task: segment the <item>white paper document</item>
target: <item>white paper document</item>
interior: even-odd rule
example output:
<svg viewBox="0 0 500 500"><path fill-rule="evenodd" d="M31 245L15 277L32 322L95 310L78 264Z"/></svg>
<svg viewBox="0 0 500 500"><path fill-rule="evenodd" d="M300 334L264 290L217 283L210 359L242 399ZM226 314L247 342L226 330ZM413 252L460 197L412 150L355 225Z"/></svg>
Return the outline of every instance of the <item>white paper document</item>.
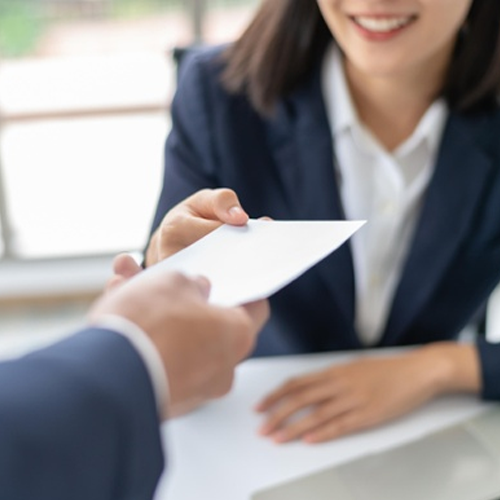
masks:
<svg viewBox="0 0 500 500"><path fill-rule="evenodd" d="M268 297L288 284L339 247L363 225L365 221L274 221L250 220L246 226L239 227L224 225L190 246L150 268L150 272L167 269L181 272L189 276L204 275L211 282L210 303L221 306L235 306Z"/></svg>
<svg viewBox="0 0 500 500"><path fill-rule="evenodd" d="M292 378L326 369L332 366L370 357L398 356L409 348L370 350L256 358L248 360L238 367L233 388L229 395L210 403L187 415L167 422L163 428L164 442L169 454L169 467L158 488L154 500L250 500L255 493L327 469L419 440L430 434L476 416L495 406L480 402L476 396L459 394L437 398L408 414L383 425L324 443L311 446L299 440L280 446L257 432L266 418L252 409L271 390ZM478 463L467 455L461 457L462 448L457 446L454 450L456 457L444 459L442 453L436 453L437 470L448 465L447 475L440 476L444 487L454 479L481 477ZM431 461L427 461L408 469L405 462L385 471L375 486L388 485L388 477L394 480L412 472L422 487L436 479ZM398 500L415 499L415 491L398 496ZM302 496L301 500L317 500L313 494ZM328 500L346 500L343 496L333 495ZM499 449L495 442L484 443L494 448ZM430 500L424 494L418 500ZM367 486L362 480L359 486Z"/></svg>

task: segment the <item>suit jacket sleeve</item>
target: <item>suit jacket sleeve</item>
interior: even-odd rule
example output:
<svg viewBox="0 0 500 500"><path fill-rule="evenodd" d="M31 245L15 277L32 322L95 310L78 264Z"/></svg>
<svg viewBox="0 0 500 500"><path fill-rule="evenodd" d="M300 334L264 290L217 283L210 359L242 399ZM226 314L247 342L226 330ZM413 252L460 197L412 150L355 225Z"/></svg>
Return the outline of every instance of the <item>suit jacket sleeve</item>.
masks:
<svg viewBox="0 0 500 500"><path fill-rule="evenodd" d="M143 362L128 341L120 335L107 330L87 329L59 343L17 360L0 363L0 497L12 500L128 500L147 499L153 496L163 465L158 415L152 385Z"/></svg>
<svg viewBox="0 0 500 500"><path fill-rule="evenodd" d="M480 358L481 364L482 379L483 383L482 398L486 400L493 400L500 401L500 344L496 343L490 343L483 337L478 337L477 346Z"/></svg>
<svg viewBox="0 0 500 500"><path fill-rule="evenodd" d="M172 105L171 113L172 121L172 129L166 142L165 151L165 166L162 192L158 203L152 228L152 232L159 226L166 212L182 200L200 189L220 187L216 174L217 168L214 142L218 132L215 128L210 107L213 102L213 77L204 66L208 64L217 64L212 61L212 51L195 51L186 55L180 68L179 83Z"/></svg>

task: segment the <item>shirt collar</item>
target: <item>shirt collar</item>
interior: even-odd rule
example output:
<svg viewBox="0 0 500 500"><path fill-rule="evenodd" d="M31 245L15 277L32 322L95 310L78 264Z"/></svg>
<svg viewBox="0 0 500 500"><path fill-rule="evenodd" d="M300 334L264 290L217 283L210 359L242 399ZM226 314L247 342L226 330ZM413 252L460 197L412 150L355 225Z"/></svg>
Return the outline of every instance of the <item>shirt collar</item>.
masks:
<svg viewBox="0 0 500 500"><path fill-rule="evenodd" d="M429 107L422 118L411 136L394 151L395 155L405 154L415 148L420 143L424 140L431 155L435 155L438 149L448 115L448 107L443 99L438 99Z"/></svg>
<svg viewBox="0 0 500 500"><path fill-rule="evenodd" d="M323 86L323 93L332 131L334 136L360 124L356 110L352 100L345 76L342 59L342 54L335 44L331 44L325 55L324 61L322 82Z"/></svg>

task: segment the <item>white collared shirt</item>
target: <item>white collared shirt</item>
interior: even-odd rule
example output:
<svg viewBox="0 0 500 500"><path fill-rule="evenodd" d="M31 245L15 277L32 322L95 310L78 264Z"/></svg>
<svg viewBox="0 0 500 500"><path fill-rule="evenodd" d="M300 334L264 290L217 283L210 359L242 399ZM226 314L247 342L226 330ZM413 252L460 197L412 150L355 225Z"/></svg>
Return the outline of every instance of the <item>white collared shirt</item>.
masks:
<svg viewBox="0 0 500 500"><path fill-rule="evenodd" d="M364 345L374 345L379 341L384 330L396 288L399 281L420 212L425 193L434 171L434 166L449 110L443 100L438 100L431 105L410 137L393 152L388 152L361 122L352 101L346 80L340 50L333 45L325 55L322 78L324 100L334 142L336 175L339 179L339 189L346 219L367 219L367 223L351 240L356 290L355 327Z"/></svg>

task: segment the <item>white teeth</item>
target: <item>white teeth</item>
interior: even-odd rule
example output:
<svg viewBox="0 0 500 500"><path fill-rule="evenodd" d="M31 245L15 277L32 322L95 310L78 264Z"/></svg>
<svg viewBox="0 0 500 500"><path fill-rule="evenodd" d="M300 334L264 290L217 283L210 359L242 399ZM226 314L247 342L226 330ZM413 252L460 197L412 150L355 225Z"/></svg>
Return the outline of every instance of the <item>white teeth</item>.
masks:
<svg viewBox="0 0 500 500"><path fill-rule="evenodd" d="M411 15L406 17L401 17L397 18L393 17L389 18L360 17L354 17L354 21L359 25L364 28L370 31L383 33L391 31L402 27L408 24L412 19Z"/></svg>

